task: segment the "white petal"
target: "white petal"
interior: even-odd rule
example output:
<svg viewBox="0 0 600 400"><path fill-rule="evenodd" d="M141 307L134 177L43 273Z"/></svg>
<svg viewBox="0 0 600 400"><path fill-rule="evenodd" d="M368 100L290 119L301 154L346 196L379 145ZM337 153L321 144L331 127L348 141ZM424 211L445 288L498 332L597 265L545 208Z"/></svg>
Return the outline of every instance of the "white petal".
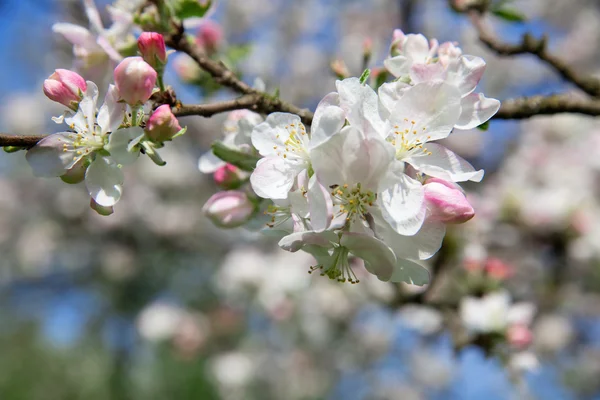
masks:
<svg viewBox="0 0 600 400"><path fill-rule="evenodd" d="M412 236L399 235L385 220L375 218L376 224L376 233L378 237L388 244L395 254L398 259L424 260L432 257L440 248L445 235L446 229L444 224L436 221L425 220L418 232Z"/></svg>
<svg viewBox="0 0 600 400"><path fill-rule="evenodd" d="M309 182L308 198L310 214L310 218L312 229L318 232L322 231L328 228L331 223L333 216L333 205L330 193L324 186L320 184L316 178L316 174L312 176Z"/></svg>
<svg viewBox="0 0 600 400"><path fill-rule="evenodd" d="M213 173L226 164L226 163L213 154L212 150L203 154L200 158L198 163L198 167L200 172L208 174Z"/></svg>
<svg viewBox="0 0 600 400"><path fill-rule="evenodd" d="M400 77L408 75L411 67L413 63L413 61L405 56L401 55L390 58L384 60L384 66L390 73L396 77Z"/></svg>
<svg viewBox="0 0 600 400"><path fill-rule="evenodd" d="M430 53L430 49L429 42L425 36L421 34L408 34L406 38L402 47L402 51L406 56L412 60L417 63L425 63Z"/></svg>
<svg viewBox="0 0 600 400"><path fill-rule="evenodd" d="M318 105L316 109L311 127L311 133L310 148L313 148L325 142L332 136L340 131L344 125L345 121L345 112L338 106L339 102L339 95L334 92L325 96Z"/></svg>
<svg viewBox="0 0 600 400"><path fill-rule="evenodd" d="M116 163L105 157L97 157L91 164L87 170L85 180L86 186L90 195L100 206L107 207L113 206L117 203L121 196L123 188L124 177L123 173Z"/></svg>
<svg viewBox="0 0 600 400"><path fill-rule="evenodd" d="M52 134L46 137L36 144L34 147L27 151L26 158L36 176L43 177L57 177L63 175L68 168L75 164L77 158L72 146L72 140L68 138L69 132ZM67 144L67 151L64 151L64 144Z"/></svg>
<svg viewBox="0 0 600 400"><path fill-rule="evenodd" d="M93 0L83 0L85 12L91 27L95 32L95 33L99 34L103 32L104 28L101 21L100 15Z"/></svg>
<svg viewBox="0 0 600 400"><path fill-rule="evenodd" d="M118 103L119 97L118 91L115 86L111 84L109 87L105 97L104 102L98 113L98 125L100 126L102 135L108 132L113 132L117 130L123 121L125 113L125 103Z"/></svg>
<svg viewBox="0 0 600 400"><path fill-rule="evenodd" d="M277 199L286 199L294 183L294 179L304 167L288 163L283 159L277 156L260 159L255 169L252 173L250 180L253 189L257 195L264 198Z"/></svg>
<svg viewBox="0 0 600 400"><path fill-rule="evenodd" d="M290 133L285 127L293 124L297 127L301 124L301 120L297 115L277 112L270 114L264 122L255 126L252 135L252 143L262 156L266 156L279 153L285 146L285 142L289 139Z"/></svg>
<svg viewBox="0 0 600 400"><path fill-rule="evenodd" d="M120 54L112 45L108 39L102 36L97 37L97 43L102 49L114 62L118 63L123 60L123 58Z"/></svg>
<svg viewBox="0 0 600 400"><path fill-rule="evenodd" d="M399 259L395 267L392 275L389 281L394 283L403 282L420 286L430 283L430 275L428 270L422 266L412 261L403 259Z"/></svg>
<svg viewBox="0 0 600 400"><path fill-rule="evenodd" d="M414 84L430 81L437 79L444 79L445 69L441 63L434 63L432 64L417 64L413 65L410 71L411 82Z"/></svg>
<svg viewBox="0 0 600 400"><path fill-rule="evenodd" d="M472 129L482 124L490 119L499 109L501 104L497 99L487 98L481 93L472 93L462 99L461 104L462 109L460 117L455 126L457 129Z"/></svg>
<svg viewBox="0 0 600 400"><path fill-rule="evenodd" d="M352 185L360 183L364 189L378 191L379 183L386 174L387 169L393 159L393 148L378 136L366 137L360 130L347 125L339 134L335 135L327 142L311 151L311 158L313 167L320 182L327 187L335 184L340 185L347 184Z"/></svg>
<svg viewBox="0 0 600 400"><path fill-rule="evenodd" d="M407 83L396 81L392 82L385 83L379 87L378 91L379 99L381 105L380 109L380 113L382 117L387 119L391 113L394 109L395 104L403 94L405 90L411 86Z"/></svg>
<svg viewBox="0 0 600 400"><path fill-rule="evenodd" d="M109 143L104 147L111 155L111 156L118 164L127 165L131 164L136 161L139 156L139 148L135 148L130 151L130 143L144 135L144 130L140 127L129 127L131 128L119 129L111 133L109 137Z"/></svg>
<svg viewBox="0 0 600 400"><path fill-rule="evenodd" d="M379 194L378 202L381 208L382 216L397 233L410 236L416 234L423 224L425 218L426 210L424 199L424 190L421 183L405 175L399 183Z"/></svg>
<svg viewBox="0 0 600 400"><path fill-rule="evenodd" d="M75 45L83 47L87 49L99 49L99 46L97 45L95 36L87 29L81 26L69 23L57 23L52 26L53 31L62 35L71 43Z"/></svg>
<svg viewBox="0 0 600 400"><path fill-rule="evenodd" d="M346 118L350 123L350 125L366 134L378 134L380 135L385 126L379 114L378 98L376 93L370 86L361 84L359 78L349 78L342 81L337 81L336 85L339 96L340 106L346 114Z"/></svg>
<svg viewBox="0 0 600 400"><path fill-rule="evenodd" d="M443 82L437 81L420 83L406 90L403 95L397 102L390 118L391 122L403 128L407 126L408 120L416 123L409 129L418 132L416 137L422 142L436 140L447 137L459 118L461 97L457 89Z"/></svg>
<svg viewBox="0 0 600 400"><path fill-rule="evenodd" d="M461 96L465 96L473 91L478 83L481 79L485 70L486 65L484 60L479 57L467 55L464 55L451 61L446 71L446 82L458 88Z"/></svg>
<svg viewBox="0 0 600 400"><path fill-rule="evenodd" d="M396 258L392 250L383 242L374 237L356 233L349 232L343 234L339 245L348 248L351 253L365 261L365 266L369 272L374 273L381 281L388 281L392 276L396 262Z"/></svg>
<svg viewBox="0 0 600 400"><path fill-rule="evenodd" d="M321 232L319 233L312 231L305 232L301 232L293 233L281 239L278 244L282 249L293 252L297 251L306 246L314 246L326 248L331 247L331 242L337 242L338 238L337 235L330 231Z"/></svg>
<svg viewBox="0 0 600 400"><path fill-rule="evenodd" d="M91 81L86 81L87 86L87 90L84 94L83 98L79 104L79 110L78 114L82 115L85 122L83 125L85 125L85 130L91 133L94 128L96 120L96 107L99 93L97 85ZM82 125L78 126L82 127Z"/></svg>
<svg viewBox="0 0 600 400"><path fill-rule="evenodd" d="M484 170L475 170L471 164L450 150L440 145L433 143L428 143L425 149L433 154L428 155L422 154L410 158L405 160L421 172L434 177L447 180L454 182L460 182L468 180L478 182L483 178Z"/></svg>

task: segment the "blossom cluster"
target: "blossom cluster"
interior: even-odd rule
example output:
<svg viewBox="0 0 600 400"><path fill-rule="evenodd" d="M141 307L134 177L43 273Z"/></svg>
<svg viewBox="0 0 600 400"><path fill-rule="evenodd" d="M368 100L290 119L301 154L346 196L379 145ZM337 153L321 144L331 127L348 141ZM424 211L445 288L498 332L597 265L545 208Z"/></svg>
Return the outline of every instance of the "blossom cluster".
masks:
<svg viewBox="0 0 600 400"><path fill-rule="evenodd" d="M237 226L250 219L267 199L266 213L271 217L267 225L270 230L281 234L280 247L291 252L302 250L313 255L318 263L310 270L342 282L359 282L349 260L350 255L362 259L367 270L383 281L406 282L421 285L428 283L429 273L417 262L432 257L440 247L448 224L465 222L475 214L457 182L482 180L483 171L474 169L468 162L435 141L446 138L454 129L471 129L487 121L499 109L499 102L474 92L485 68L485 62L480 58L463 54L455 44L430 42L422 35L406 35L398 30L394 34L390 57L384 64L398 79L380 86L376 91L366 84L364 77L336 81L336 91L326 95L317 107L309 130L298 115L272 112L262 123L258 116L240 118L233 132L227 135L224 145L250 157L261 156L249 178L250 187L243 191L228 191L213 196L205 207L207 214L225 226ZM222 177L229 167L211 153L201 158L200 167L204 172L218 171Z"/></svg>
<svg viewBox="0 0 600 400"><path fill-rule="evenodd" d="M159 33L145 32L137 39L141 56L124 58L114 70L114 84L110 84L106 91L103 104L99 105L99 88L94 82L86 80L76 72L58 68L44 83L44 92L47 97L67 107L62 116L53 118L57 124L67 123L69 130L49 135L29 150L26 157L36 175L44 177L60 176L66 183L78 183L84 181L91 198L91 207L101 214L111 214L122 193L124 177L121 167L134 163L141 153L148 155L157 165L165 165L156 150L164 146L164 142L169 141L185 132L180 126L169 105L162 105L154 109L150 97L159 90L156 86L162 75L167 59L164 38Z"/></svg>

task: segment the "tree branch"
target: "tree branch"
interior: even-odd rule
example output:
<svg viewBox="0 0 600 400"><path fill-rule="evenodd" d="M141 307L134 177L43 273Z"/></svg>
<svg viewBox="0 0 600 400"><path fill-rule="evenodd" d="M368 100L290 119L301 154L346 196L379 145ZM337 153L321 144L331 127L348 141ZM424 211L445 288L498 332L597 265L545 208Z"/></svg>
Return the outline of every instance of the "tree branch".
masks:
<svg viewBox="0 0 600 400"><path fill-rule="evenodd" d="M524 119L539 115L551 115L565 113L575 113L593 116L600 116L600 100L594 100L580 99L567 94L561 94L559 95L523 97L521 98L510 99L503 101L500 110L491 118L496 119Z"/></svg>
<svg viewBox="0 0 600 400"><path fill-rule="evenodd" d="M45 137L47 135L13 135L4 133L0 133L0 147L8 146L23 147L28 149L32 147Z"/></svg>
<svg viewBox="0 0 600 400"><path fill-rule="evenodd" d="M268 114L274 112L286 112L298 115L306 125L311 125L313 114L310 110L301 108L253 88L237 78L235 74L222 63L211 59L197 46L188 40L181 26L178 31L177 33L165 36L166 44L176 50L188 54L201 68L207 72L220 84L230 88L236 92L245 95L255 95L255 105L254 110L260 112Z"/></svg>
<svg viewBox="0 0 600 400"><path fill-rule="evenodd" d="M175 116L179 117L196 115L198 116L209 117L224 112L242 109L250 109L260 112L264 103L263 97L258 94L248 94L231 100L208 104L188 105L181 105L173 107L173 112ZM10 146L21 147L28 149L34 146L47 135L18 135L4 134L0 133L0 147Z"/></svg>
<svg viewBox="0 0 600 400"><path fill-rule="evenodd" d="M477 10L469 10L468 14L474 27L477 31L480 41L497 54L503 56L509 56L525 54L529 54L534 55L552 68L565 80L572 83L589 95L596 97L600 97L600 80L589 76L580 76L564 61L547 51L547 37L545 36L540 39L535 39L529 34L523 35L521 43L515 45L502 42L491 33L485 23L481 12Z"/></svg>

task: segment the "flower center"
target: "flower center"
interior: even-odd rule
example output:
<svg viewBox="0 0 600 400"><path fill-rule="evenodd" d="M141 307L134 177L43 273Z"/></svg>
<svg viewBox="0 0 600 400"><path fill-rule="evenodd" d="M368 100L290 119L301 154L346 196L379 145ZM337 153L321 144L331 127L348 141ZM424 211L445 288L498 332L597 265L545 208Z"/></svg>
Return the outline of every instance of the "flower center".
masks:
<svg viewBox="0 0 600 400"><path fill-rule="evenodd" d="M308 136L303 124L299 122L298 127L294 124L287 125L285 128L289 133L289 137L284 143L285 148L284 149L283 154L277 153L284 158L308 160L307 144Z"/></svg>
<svg viewBox="0 0 600 400"><path fill-rule="evenodd" d="M426 134L426 127L418 128L417 129L415 120L409 120L405 118L403 124L394 126L393 134L388 139L396 149L396 158L399 160L420 153L427 155L432 155L423 145L432 137Z"/></svg>
<svg viewBox="0 0 600 400"><path fill-rule="evenodd" d="M331 194L338 205L339 204L340 213L347 214L346 221L353 221L357 216L363 218L368 212L368 207L372 206L376 199L376 194L369 190L362 189L360 183L359 183L353 187L351 187L347 184L335 187L331 193Z"/></svg>
<svg viewBox="0 0 600 400"><path fill-rule="evenodd" d="M273 205L269 205L267 209L264 213L266 215L271 215L271 221L265 224L270 228L273 228L280 225L284 223L291 218L291 207L287 206L286 207L282 206Z"/></svg>
<svg viewBox="0 0 600 400"><path fill-rule="evenodd" d="M359 283L359 280L353 271L349 263L348 258L349 250L343 246L339 246L334 249L328 263L314 266L311 266L308 272L310 274L318 270L321 276L327 276L331 279L342 283L347 282L352 284Z"/></svg>

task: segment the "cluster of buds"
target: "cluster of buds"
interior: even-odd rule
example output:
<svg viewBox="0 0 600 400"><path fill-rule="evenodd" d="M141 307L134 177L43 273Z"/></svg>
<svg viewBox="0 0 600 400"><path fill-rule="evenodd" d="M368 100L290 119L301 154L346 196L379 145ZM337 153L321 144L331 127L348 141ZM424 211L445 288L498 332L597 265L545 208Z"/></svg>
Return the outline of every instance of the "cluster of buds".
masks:
<svg viewBox="0 0 600 400"><path fill-rule="evenodd" d="M165 164L155 150L162 147L164 143L185 132L167 104L152 110L151 96L157 91L156 84L161 75L146 59L162 70L166 61L165 45L162 35L155 33L145 33L140 38L138 44L143 57L126 57L114 69L114 85L109 85L102 106L98 106L98 88L95 83L88 81L75 72L66 70L56 70L44 83L44 92L48 98L68 107L62 116L53 120L58 123L65 122L71 130L50 135L28 151L26 158L38 176L60 176L66 183L78 183L84 181L91 197L91 207L101 215L109 215L122 194L124 177L121 167L136 161L140 154L145 154L159 165Z"/></svg>

